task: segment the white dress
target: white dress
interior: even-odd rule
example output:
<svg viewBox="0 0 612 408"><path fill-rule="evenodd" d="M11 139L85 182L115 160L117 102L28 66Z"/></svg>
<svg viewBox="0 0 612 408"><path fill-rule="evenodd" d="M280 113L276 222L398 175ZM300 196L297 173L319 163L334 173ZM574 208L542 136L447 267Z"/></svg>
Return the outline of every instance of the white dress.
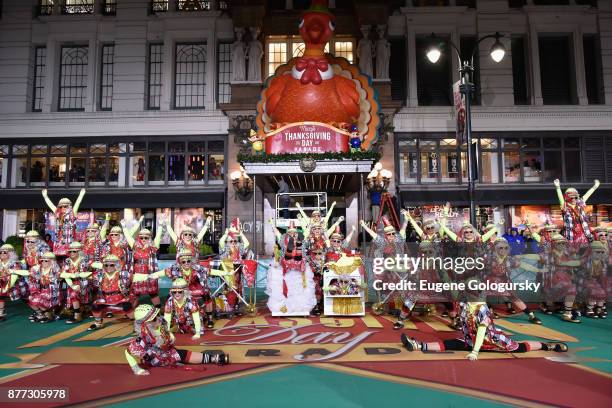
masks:
<svg viewBox="0 0 612 408"><path fill-rule="evenodd" d="M287 297L283 295L283 271L280 265L271 267L268 271L267 280L267 287L265 293L269 296L267 306L274 316L308 316L316 304L315 288L313 278L313 273L308 264L306 262L305 275L305 286L304 284L302 271L292 269L288 270L284 277L287 287Z"/></svg>

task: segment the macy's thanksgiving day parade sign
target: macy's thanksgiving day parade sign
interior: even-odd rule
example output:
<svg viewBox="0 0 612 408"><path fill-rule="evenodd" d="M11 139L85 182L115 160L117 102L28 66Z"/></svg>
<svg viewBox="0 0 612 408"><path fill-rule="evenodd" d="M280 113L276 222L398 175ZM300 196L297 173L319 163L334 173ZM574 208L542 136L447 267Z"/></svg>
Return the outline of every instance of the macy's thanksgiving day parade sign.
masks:
<svg viewBox="0 0 612 408"><path fill-rule="evenodd" d="M298 29L306 45L302 56L293 58L285 64L278 67L274 75L267 79L257 107L257 131L253 131L250 139L256 152L269 155L311 153L352 153L369 150L378 137L378 129L380 125L379 106L368 76L361 73L358 68L343 58L337 58L324 52L325 45L332 37L335 27L335 17L327 8L327 0L313 0L310 9L304 12Z"/></svg>

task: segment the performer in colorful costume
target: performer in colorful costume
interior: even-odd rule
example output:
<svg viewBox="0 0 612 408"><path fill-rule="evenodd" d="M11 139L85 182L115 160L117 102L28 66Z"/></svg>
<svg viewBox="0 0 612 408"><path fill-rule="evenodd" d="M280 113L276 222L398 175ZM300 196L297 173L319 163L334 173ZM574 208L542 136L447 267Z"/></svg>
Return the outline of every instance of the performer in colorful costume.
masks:
<svg viewBox="0 0 612 408"><path fill-rule="evenodd" d="M384 226L383 231L384 235L382 236L368 227L363 219L360 224L365 231L372 237L372 241L375 247L375 257L394 257L405 253L406 229L408 221L405 219L398 233L387 217L382 216L382 220Z"/></svg>
<svg viewBox="0 0 612 408"><path fill-rule="evenodd" d="M184 226L180 233L180 237L176 235L170 224L166 220L165 225L170 236L176 247L177 260L178 262L178 254L187 251L189 251L192 255L194 262L199 261L200 249L200 245L211 224L212 219L209 215L206 220L205 224L196 236L195 232L190 226Z"/></svg>
<svg viewBox="0 0 612 408"><path fill-rule="evenodd" d="M325 262L334 262L338 261L343 254L348 255L352 255L353 251L350 247L350 242L353 234L357 228L353 225L350 233L345 237L341 232L340 227L336 227L335 232L332 233L327 244L327 251L325 255Z"/></svg>
<svg viewBox="0 0 612 408"><path fill-rule="evenodd" d="M109 255L114 255L120 260L120 270L126 270L131 264L131 251L126 236L133 237L136 232L140 227L140 223L144 217L141 218L137 225L126 232L128 232L125 237L123 233L124 230L122 226L116 226L112 227L107 239L103 244L101 254L102 259ZM123 220L121 224L125 224Z"/></svg>
<svg viewBox="0 0 612 408"><path fill-rule="evenodd" d="M554 307L554 302L563 301L564 305L563 321L574 323L581 323L573 311L573 307L577 292L575 284L573 280L573 269L577 268L581 266L581 262L574 254L573 249L568 247L568 243L567 239L559 234L552 235L552 248L550 252L542 254L546 270L543 281L547 306L546 313L551 314Z"/></svg>
<svg viewBox="0 0 612 408"><path fill-rule="evenodd" d="M495 326L491 312L485 302L463 302L459 304L460 310L460 321L463 334L462 338L433 342L421 342L404 334L401 335L401 341L408 351L419 350L425 352L454 350L459 351L469 351L466 357L471 361L476 361L480 351L491 352L502 352L521 353L539 350L561 352L565 352L569 349L565 343L557 342L522 341L518 342L505 335L502 331Z"/></svg>
<svg viewBox="0 0 612 408"><path fill-rule="evenodd" d="M277 241L281 249L281 263L280 268L269 268L266 293L269 297L267 304L268 308L273 314L280 315L297 313L307 315L311 312L317 303L313 278L313 273L309 265L304 261L302 245L296 226L291 222L286 234L282 235L275 225L272 218L268 221L272 226Z"/></svg>
<svg viewBox="0 0 612 408"><path fill-rule="evenodd" d="M487 262L488 266L489 274L484 277L484 281L497 284L502 283L512 283L509 275L511 269L519 268L536 273L540 273L543 271L534 267L528 263L522 262L520 256L510 256L510 247L506 239L502 238L497 238L494 243L494 250ZM542 324L541 320L535 316L534 312L529 310L528 306L512 291L508 291L501 293L496 290L491 292L485 292L485 296L501 296L509 299L513 307L512 311L524 312L528 317L529 321L535 324Z"/></svg>
<svg viewBox="0 0 612 408"><path fill-rule="evenodd" d="M161 367L176 366L180 364L210 364L225 365L229 363L229 355L224 353L196 352L175 348L175 342L174 335L167 328L159 314L159 309L146 304L136 307L134 314L135 321L134 326L137 337L131 340L124 355L134 374L139 375L148 375L149 371L139 366L152 367Z"/></svg>
<svg viewBox="0 0 612 408"><path fill-rule="evenodd" d="M110 215L108 212L105 216L105 222L101 228L96 222L93 222L87 226L82 244L83 244L83 257L90 267L93 262L100 262L102 258L102 254L103 244L106 239L110 219Z"/></svg>
<svg viewBox="0 0 612 408"><path fill-rule="evenodd" d="M39 264L39 262L43 254L50 251L49 247L41 238L37 231L32 230L27 232L24 240L23 253L23 260L26 264L29 269Z"/></svg>
<svg viewBox="0 0 612 408"><path fill-rule="evenodd" d="M28 295L28 289L27 284L15 287L13 281L17 281L21 277L12 274L12 270L23 270L25 265L19 262L17 255L13 246L9 244L0 245L0 321L4 320L6 316L5 307L5 301L10 300L27 299Z"/></svg>
<svg viewBox="0 0 612 408"><path fill-rule="evenodd" d="M35 313L31 320L34 322L46 323L54 319L54 310L61 304L60 281L60 268L56 261L55 255L50 252L45 252L40 259L40 264L32 267L30 271L22 270L12 270L11 273L22 276L27 276L29 280L28 286L30 291L29 304Z"/></svg>
<svg viewBox="0 0 612 408"><path fill-rule="evenodd" d="M585 281L586 309L586 316L590 318L601 318L605 319L607 315L604 308L608 296L609 284L609 280L607 275L608 267L608 255L607 248L601 241L597 240L590 244L590 252L585 267L586 277Z"/></svg>
<svg viewBox="0 0 612 408"><path fill-rule="evenodd" d="M66 305L68 308L72 307L73 313L73 317L66 320L67 325L82 321L82 315L81 306L87 304L91 301L91 285L89 277L93 274L89 271L90 267L82 252L84 246L79 242L71 242L68 252L69 256L64 262L60 276L67 283L67 294Z"/></svg>
<svg viewBox="0 0 612 408"><path fill-rule="evenodd" d="M201 265L195 262L191 251L185 248L178 256L179 261L168 268L148 275L135 275L134 283L144 279L157 279L165 275L174 282L177 279L184 279L188 284L188 289L193 300L198 304L201 309L204 309L207 317L207 328L213 328L214 324L213 315L214 305L208 284L208 270Z"/></svg>
<svg viewBox="0 0 612 408"><path fill-rule="evenodd" d="M327 213L323 219L319 210L312 210L310 217L305 213L298 201L296 205L300 214L298 217L301 226L305 236L309 235L309 230L313 225L320 226L324 229L328 229L327 225L332 214L333 210L337 203L334 201L326 212ZM336 224L334 224L335 229ZM340 220L337 224L339 224Z"/></svg>
<svg viewBox="0 0 612 408"><path fill-rule="evenodd" d="M413 218L409 211L405 209L402 209L401 212L404 216L410 223L412 227L415 231L419 237L421 241L440 242L441 238L440 233L436 229L436 223L434 219L430 219L423 221L423 227L421 228Z"/></svg>
<svg viewBox="0 0 612 408"><path fill-rule="evenodd" d="M157 254L165 224L161 224L152 243L151 240L151 231L145 228L141 229L136 240L132 237L125 227L123 227L124 235L127 242L132 251L131 261L128 267L130 275L148 275L158 271ZM160 307L161 303L159 293L158 281L146 279L138 282L132 282L130 289L130 293L137 305L139 297L143 295L148 295L151 299L152 304L156 307Z"/></svg>
<svg viewBox="0 0 612 408"><path fill-rule="evenodd" d="M196 301L191 298L188 287L188 282L181 278L175 279L170 290L170 295L164 307L164 318L169 332L175 332L191 334L193 340L200 338L202 331L201 317L199 311L199 307Z"/></svg>
<svg viewBox="0 0 612 408"><path fill-rule="evenodd" d="M417 303L432 304L440 303L444 304L447 311L451 318L455 319L455 313L452 302L452 297L450 293L430 291L421 291L406 290L401 292L400 296L402 306L397 320L394 324L393 329L398 330L404 328L404 321L410 314L412 310ZM410 274L410 279L416 283L418 288L418 281L423 280L429 283L449 282L450 280L445 270L439 270L435 268L435 263L431 262L427 262L417 269L416 274ZM434 243L423 239L419 245L419 251L418 256L425 260L434 258L436 254Z"/></svg>
<svg viewBox="0 0 612 408"><path fill-rule="evenodd" d="M564 224L564 235L568 242L575 244L587 244L594 240L588 222L588 218L585 211L586 204L591 195L596 191L600 184L599 180L595 180L593 187L587 191L581 199L578 191L574 188L567 188L564 195L561 191L559 179L555 179L554 183L563 216Z"/></svg>
<svg viewBox="0 0 612 408"><path fill-rule="evenodd" d="M111 254L104 257L102 265L98 264L92 265L99 270L93 276L92 282L97 291L97 299L94 300L92 313L95 319L94 323L89 328L89 330L96 330L103 327L103 315L116 312L124 313L127 317L131 317L133 306L129 294L131 277L128 270L122 269L122 264L120 259L115 255Z"/></svg>
<svg viewBox="0 0 612 408"><path fill-rule="evenodd" d="M230 228L226 230L219 242L220 256L221 260L231 260L234 268L234 272L229 282L232 288L226 293L227 304L232 311L236 311L240 316L241 312L236 309L238 309L239 299L236 292L242 296L243 292L243 280L242 261L248 257L249 253L249 242L240 226L240 220L237 218L232 221Z"/></svg>
<svg viewBox="0 0 612 408"><path fill-rule="evenodd" d="M54 241L53 250L56 256L66 256L70 245L76 238L76 221L79 207L87 190L81 189L78 197L73 207L71 201L67 198L61 198L56 207L50 199L46 189L42 189L42 195L47 205L55 215L55 226L54 230L55 234Z"/></svg>
<svg viewBox="0 0 612 408"><path fill-rule="evenodd" d="M317 303L312 312L316 317L322 313L323 305L323 269L325 262L325 253L327 245L326 243L327 239L324 233L323 226L320 224L311 224L307 232L305 231L305 237L303 248L305 252L307 261L313 273Z"/></svg>

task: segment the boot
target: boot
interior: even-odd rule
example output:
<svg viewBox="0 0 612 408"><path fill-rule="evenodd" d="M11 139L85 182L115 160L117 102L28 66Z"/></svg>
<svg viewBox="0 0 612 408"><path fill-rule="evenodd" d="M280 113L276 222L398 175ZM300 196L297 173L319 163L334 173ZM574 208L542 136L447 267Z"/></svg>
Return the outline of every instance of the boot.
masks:
<svg viewBox="0 0 612 408"><path fill-rule="evenodd" d="M77 323L82 321L82 316L80 312L81 311L75 311L72 317L71 317L66 320L66 324L72 324Z"/></svg>
<svg viewBox="0 0 612 408"><path fill-rule="evenodd" d="M99 329L102 328L103 324L101 320L96 319L93 323L89 326L88 331L94 331Z"/></svg>
<svg viewBox="0 0 612 408"><path fill-rule="evenodd" d="M411 352L415 350L421 350L421 345L416 339L409 337L405 334L404 333L401 335L401 339L402 343L407 350Z"/></svg>
<svg viewBox="0 0 612 408"><path fill-rule="evenodd" d="M315 316L319 316L321 315L321 311L318 302L317 305L313 308L312 313Z"/></svg>
<svg viewBox="0 0 612 408"><path fill-rule="evenodd" d="M602 307L598 307L595 309L595 313L599 318L604 319L608 318L607 317L607 314L603 308Z"/></svg>
<svg viewBox="0 0 612 408"><path fill-rule="evenodd" d="M541 343L543 344L543 348L547 351L563 352L567 352L568 351L568 347L565 343L559 342L550 342L548 343Z"/></svg>
<svg viewBox="0 0 612 408"><path fill-rule="evenodd" d="M516 310L513 307L512 303L508 302L506 303L507 309L507 313L512 314L516 314Z"/></svg>
<svg viewBox="0 0 612 408"><path fill-rule="evenodd" d="M399 330L404 328L404 319L399 318L394 324L393 327L394 330Z"/></svg>
<svg viewBox="0 0 612 408"><path fill-rule="evenodd" d="M45 312L42 316L42 318L37 321L40 323L46 323L54 320L54 316L52 312Z"/></svg>
<svg viewBox="0 0 612 408"><path fill-rule="evenodd" d="M577 323L581 323L581 321L572 313L574 312L565 312L562 316L561 320L566 322Z"/></svg>
<svg viewBox="0 0 612 408"><path fill-rule="evenodd" d="M206 327L210 329L214 328L214 324L213 315L212 313L207 313L207 318Z"/></svg>
<svg viewBox="0 0 612 408"><path fill-rule="evenodd" d="M203 352L202 364L216 364L221 366L229 364L229 354L223 353L224 352L219 353Z"/></svg>
<svg viewBox="0 0 612 408"><path fill-rule="evenodd" d="M595 311L593 306L588 304L586 312L586 317L591 318L599 318L599 314Z"/></svg>
<svg viewBox="0 0 612 408"><path fill-rule="evenodd" d="M37 323L41 321L44 317L43 313L38 311L36 311L30 320L33 323Z"/></svg>
<svg viewBox="0 0 612 408"><path fill-rule="evenodd" d="M552 315L553 313L553 312L549 306L545 303L541 303L540 308L540 310L544 313L548 315Z"/></svg>
<svg viewBox="0 0 612 408"><path fill-rule="evenodd" d="M528 315L528 319L531 323L541 325L542 323L542 321L533 313L535 312L529 312Z"/></svg>
<svg viewBox="0 0 612 408"><path fill-rule="evenodd" d="M28 317L29 320L33 322L34 321L36 320L37 312L35 311L33 311Z"/></svg>

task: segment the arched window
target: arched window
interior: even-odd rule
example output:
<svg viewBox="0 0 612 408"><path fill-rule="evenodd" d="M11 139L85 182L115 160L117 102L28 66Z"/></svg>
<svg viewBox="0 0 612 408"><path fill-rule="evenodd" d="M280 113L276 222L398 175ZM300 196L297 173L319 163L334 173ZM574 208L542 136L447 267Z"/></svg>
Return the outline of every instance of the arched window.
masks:
<svg viewBox="0 0 612 408"><path fill-rule="evenodd" d="M87 91L88 46L70 47L62 47L61 53L59 105L59 110L84 110Z"/></svg>
<svg viewBox="0 0 612 408"><path fill-rule="evenodd" d="M185 109L204 108L204 104L206 84L206 44L202 43L196 43L192 44L176 44L176 51L175 86L175 108L180 109Z"/></svg>

